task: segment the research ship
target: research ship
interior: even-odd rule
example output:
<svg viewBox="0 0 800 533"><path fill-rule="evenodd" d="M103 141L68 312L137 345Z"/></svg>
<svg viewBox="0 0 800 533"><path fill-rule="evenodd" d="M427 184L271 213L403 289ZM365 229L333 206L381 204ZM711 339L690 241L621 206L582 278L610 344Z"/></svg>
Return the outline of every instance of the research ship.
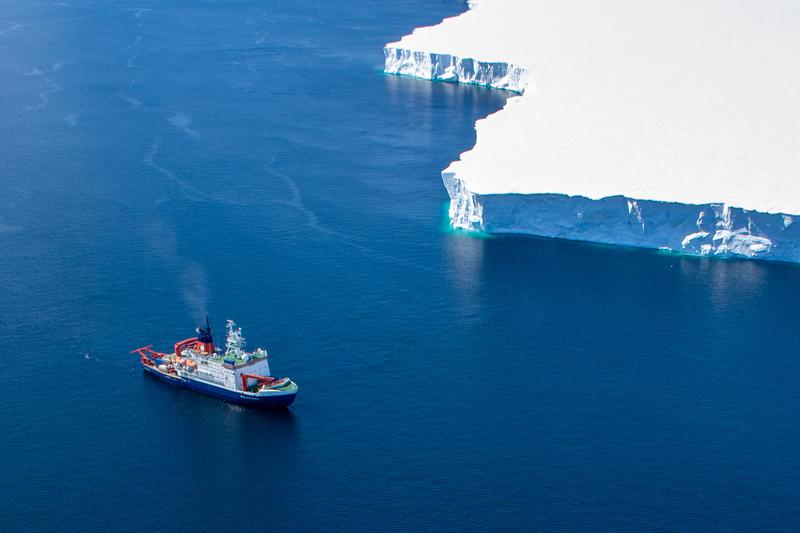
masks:
<svg viewBox="0 0 800 533"><path fill-rule="evenodd" d="M144 371L168 383L217 397L234 403L273 407L288 407L295 399L299 387L289 378L276 378L271 376L268 351L260 348L250 352L245 349L246 343L240 328L232 321L228 319L225 350L218 349L214 344L210 324L206 315L206 327L197 327L197 336L177 342L171 354L157 352L149 345L130 351L139 354Z"/></svg>

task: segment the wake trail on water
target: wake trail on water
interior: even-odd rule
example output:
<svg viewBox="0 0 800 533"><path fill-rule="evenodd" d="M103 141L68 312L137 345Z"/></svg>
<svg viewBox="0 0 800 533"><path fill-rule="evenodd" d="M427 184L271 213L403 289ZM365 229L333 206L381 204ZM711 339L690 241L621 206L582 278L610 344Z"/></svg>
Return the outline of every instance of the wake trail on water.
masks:
<svg viewBox="0 0 800 533"><path fill-rule="evenodd" d="M156 162L155 158L159 151L161 142L157 139L150 145L149 149L143 158L144 164L152 168L162 175L168 178L193 196L190 199L197 201L206 200L213 200L208 194L199 190L190 184L181 179L171 171Z"/></svg>
<svg viewBox="0 0 800 533"><path fill-rule="evenodd" d="M234 205L242 205L241 202L209 194L199 189L180 177L174 172L158 163L156 158L160 151L160 140L157 136L149 147L142 160L144 164L178 185L184 192L188 199L195 201L203 201L224 203ZM179 113L174 113L166 120L189 137L196 138L200 136L198 131L191 128L192 120L191 116ZM125 93L121 87L116 96L126 102L134 109L143 109L143 101ZM127 10L133 12L134 18L140 21L139 26L141 26L142 15L152 10L148 8L135 8ZM123 51L131 51L140 45L142 41L142 35L137 35L133 41L125 47ZM134 64L137 54L132 54L126 59L125 68L140 68ZM138 74L128 82L127 89L131 90L139 78ZM159 113L158 109L151 110Z"/></svg>
<svg viewBox="0 0 800 533"><path fill-rule="evenodd" d="M25 25L20 23L15 22L11 22L11 26L3 30L0 30L0 35L4 35L10 33L19 29L25 27Z"/></svg>
<svg viewBox="0 0 800 533"><path fill-rule="evenodd" d="M141 27L143 23L143 15L150 12L154 10L150 8L128 8L124 10L132 13L133 17L137 22L137 27Z"/></svg>
<svg viewBox="0 0 800 533"><path fill-rule="evenodd" d="M142 108L142 102L136 98L125 95L121 93L117 96L121 99L128 103L132 108L137 109Z"/></svg>
<svg viewBox="0 0 800 533"><path fill-rule="evenodd" d="M129 104L131 108L135 109L139 109L143 107L142 101L138 99L128 95L124 93L122 88L120 88L117 93L117 96ZM140 76L136 76L130 80L127 85L127 89L131 91L138 80Z"/></svg>
<svg viewBox="0 0 800 533"><path fill-rule="evenodd" d="M0 35L5 35L23 28L40 25L60 23L61 22L69 22L86 18L91 15L85 15L83 16L65 19L59 19L31 24L27 24L21 23L14 21L9 21L11 26L0 31Z"/></svg>
<svg viewBox="0 0 800 533"><path fill-rule="evenodd" d="M297 184L292 178L285 174L275 170L271 167L272 161L264 166L265 170L269 173L281 179L290 191L291 198L288 200L275 200L271 203L289 207L298 211L305 215L306 219L306 225L319 233L326 235L334 235L337 233L319 223L316 213L304 205L301 192Z"/></svg>
<svg viewBox="0 0 800 533"><path fill-rule="evenodd" d="M198 189L189 183L183 180L170 170L157 163L155 159L159 152L160 148L160 140L156 139L150 146L143 159L144 164L155 170L160 174L168 178L182 188L187 193L187 198L194 201L205 201L222 203L240 206L244 204L235 200L214 196Z"/></svg>
<svg viewBox="0 0 800 533"><path fill-rule="evenodd" d="M22 23L14 21L8 21L11 25L4 29L0 30L0 36L8 34L24 28L47 25L56 24L64 22L71 22L88 18L93 15L83 15L75 17L30 23Z"/></svg>
<svg viewBox="0 0 800 533"><path fill-rule="evenodd" d="M160 140L157 136L143 157L143 163L179 186L187 197L193 201L217 202L240 206L283 206L294 210L303 215L306 226L315 232L326 237L335 238L340 244L357 250L363 254L389 264L402 264L412 268L432 272L438 269L393 256L358 242L356 237L336 231L322 223L316 213L306 205L300 188L295 180L290 176L273 168L275 158L264 165L265 171L283 182L289 193L289 199L276 199L262 203L243 202L214 196L197 188L157 161L161 146ZM198 295L208 293L204 289L204 273L190 267L183 273L184 299L189 300ZM192 127L192 116L176 112L166 120L173 126L191 138L198 138L201 134ZM135 61L139 55L131 53L143 43L143 35L137 35L122 51L130 53L125 62L125 68L142 68ZM135 109L145 109L142 101L128 94L121 87L117 96ZM131 12L141 28L144 15L151 9L141 8L133 8L126 10ZM260 74L252 63L237 62L236 65L247 69L254 74ZM186 302L191 307L197 309L205 306L204 302ZM136 76L128 82L127 89L131 90L140 76ZM304 80L302 75L287 68L290 73ZM267 36L262 36L256 43L260 44L266 40ZM160 112L156 108L149 111Z"/></svg>
<svg viewBox="0 0 800 533"><path fill-rule="evenodd" d="M266 172L281 179L286 185L289 190L291 198L287 200L275 200L268 203L272 205L280 205L294 209L305 215L306 219L306 225L311 229L325 236L335 238L338 243L358 250L367 256L380 261L392 264L403 264L410 267L430 272L438 272L438 269L394 256L357 242L353 236L339 232L321 224L315 212L305 206L300 189L295 180L283 173L272 168L274 157L270 162L264 165Z"/></svg>
<svg viewBox="0 0 800 533"><path fill-rule="evenodd" d="M133 42L127 46L125 47L124 51L127 51L135 47L140 43L142 39L142 35L137 35Z"/></svg>
<svg viewBox="0 0 800 533"><path fill-rule="evenodd" d="M191 116L183 114L177 113L168 119L171 124L184 133L190 137L194 137L195 138L200 136L199 132L191 128L191 125L193 120Z"/></svg>
<svg viewBox="0 0 800 533"><path fill-rule="evenodd" d="M46 90L39 92L37 96L39 101L37 104L25 107L22 111L22 114L44 108L50 104L50 95L60 91L61 87L55 83L41 70L36 67L32 67L31 71L25 73L25 76L36 77L43 81L50 88ZM58 71L57 70L54 65L52 72Z"/></svg>
<svg viewBox="0 0 800 533"><path fill-rule="evenodd" d="M134 108L138 108L142 107L142 101L124 94L122 88L118 92L118 96L130 104ZM142 42L142 35L137 35L133 42L126 46L123 51L127 52L137 47ZM139 66L133 63L137 59L138 55L134 53L128 57L125 63L125 68L139 68ZM132 90L135 83L138 80L139 76L137 75L127 83L127 90Z"/></svg>
<svg viewBox="0 0 800 533"><path fill-rule="evenodd" d="M64 116L64 119L67 124L73 127L77 126L78 124L78 120L81 114L82 113L76 112L74 113L70 113Z"/></svg>

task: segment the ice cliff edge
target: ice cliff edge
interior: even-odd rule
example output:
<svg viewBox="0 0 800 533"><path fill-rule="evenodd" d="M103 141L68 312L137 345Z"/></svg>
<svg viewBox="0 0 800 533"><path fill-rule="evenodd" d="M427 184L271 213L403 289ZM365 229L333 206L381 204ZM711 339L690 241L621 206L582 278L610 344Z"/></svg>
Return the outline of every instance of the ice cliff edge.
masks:
<svg viewBox="0 0 800 533"><path fill-rule="evenodd" d="M785 0L765 4L745 0L732 9L727 1L612 0L601 3L572 0L557 3L535 0L482 0L470 3L471 10L434 26L420 29L385 48L385 72L436 80L478 84L519 93L499 112L476 123L477 144L441 173L449 195L451 225L461 229L503 233L524 233L613 244L669 249L693 255L739 256L800 262L800 151L800 69L795 68L800 36L793 28L800 24L800 4Z"/></svg>
<svg viewBox="0 0 800 533"><path fill-rule="evenodd" d="M456 49L452 52L444 52L427 44L438 33L440 26L468 14L464 14L447 20L439 26L420 28L399 41L387 44L384 48L385 62L385 73L409 76L431 80L473 84L523 93L527 82L527 70L506 60L494 60L486 59L486 55L466 47L455 47L445 44L443 49ZM473 10L478 7L478 0L467 0L468 7Z"/></svg>

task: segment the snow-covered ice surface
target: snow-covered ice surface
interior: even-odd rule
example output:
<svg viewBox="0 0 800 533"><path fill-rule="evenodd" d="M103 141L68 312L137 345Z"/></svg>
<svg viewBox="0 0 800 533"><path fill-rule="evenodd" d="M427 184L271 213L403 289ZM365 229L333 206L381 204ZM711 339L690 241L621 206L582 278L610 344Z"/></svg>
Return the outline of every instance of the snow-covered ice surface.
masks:
<svg viewBox="0 0 800 533"><path fill-rule="evenodd" d="M441 174L451 198L450 216L454 227L492 232L511 232L676 250L699 255L730 255L800 261L800 229L795 222L800 209L800 1L708 0L608 0L604 1L482 0L469 2L471 10L431 27L421 28L385 48L385 72L440 80L479 84L522 93L510 99L504 109L477 123L477 144Z"/></svg>

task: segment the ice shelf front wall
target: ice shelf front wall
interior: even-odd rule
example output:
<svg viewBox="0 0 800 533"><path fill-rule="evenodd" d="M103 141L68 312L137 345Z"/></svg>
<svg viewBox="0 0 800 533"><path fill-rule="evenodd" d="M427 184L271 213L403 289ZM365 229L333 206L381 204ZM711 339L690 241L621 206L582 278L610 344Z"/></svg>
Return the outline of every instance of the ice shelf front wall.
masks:
<svg viewBox="0 0 800 533"><path fill-rule="evenodd" d="M694 255L740 256L800 262L800 171L800 70L796 65L800 47L800 3L789 0L762 3L746 0L732 4L726 0L610 0L606 2L525 0L484 0L468 2L471 10L431 27L422 28L385 47L385 72L434 80L477 84L517 93L502 110L476 123L477 144L441 173L451 199L450 218L455 228L498 233L522 233L614 244L668 249Z"/></svg>
<svg viewBox="0 0 800 533"><path fill-rule="evenodd" d="M502 62L479 61L469 58L463 58L451 55L422 51L414 51L401 48L386 47L384 51L385 57L385 71L392 74L403 75L433 80L482 85L500 89L504 89L520 93L524 91L526 71L521 67Z"/></svg>

